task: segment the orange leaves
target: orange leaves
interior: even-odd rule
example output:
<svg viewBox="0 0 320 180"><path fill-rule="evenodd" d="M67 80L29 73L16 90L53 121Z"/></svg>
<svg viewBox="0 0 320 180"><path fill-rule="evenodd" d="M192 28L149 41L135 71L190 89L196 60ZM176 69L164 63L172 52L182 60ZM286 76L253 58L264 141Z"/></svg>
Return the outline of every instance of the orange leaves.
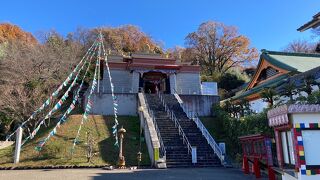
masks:
<svg viewBox="0 0 320 180"><path fill-rule="evenodd" d="M231 68L231 67L240 66L257 59L258 55L256 48L250 48L250 42L248 38L244 36L239 34L237 28L233 26L227 26L222 23L210 21L200 24L197 31L191 33L186 37L186 41L187 49L191 49L194 54L195 59L192 61L197 61L201 66L202 64L202 69L206 71L205 73L213 74L213 72L217 72L223 74Z"/></svg>
<svg viewBox="0 0 320 180"><path fill-rule="evenodd" d="M149 36L140 30L139 27L131 25L120 26L122 27L113 28L107 27L101 29L107 43L110 47L112 49L118 52L142 52L158 50L159 48L156 42ZM160 53L162 51L161 47L160 49Z"/></svg>
<svg viewBox="0 0 320 180"><path fill-rule="evenodd" d="M19 28L18 26L7 23L2 23L4 24L0 24L0 43L1 43L9 41L13 41L17 40L30 44L36 44L37 42L37 41L33 36L32 34L24 31Z"/></svg>

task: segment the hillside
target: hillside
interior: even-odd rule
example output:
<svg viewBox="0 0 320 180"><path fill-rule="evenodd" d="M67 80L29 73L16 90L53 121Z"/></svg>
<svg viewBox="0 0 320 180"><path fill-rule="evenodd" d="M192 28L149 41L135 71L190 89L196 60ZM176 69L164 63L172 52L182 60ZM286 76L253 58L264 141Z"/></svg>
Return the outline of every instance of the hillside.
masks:
<svg viewBox="0 0 320 180"><path fill-rule="evenodd" d="M88 122L86 122L82 129L80 137L80 144L76 146L73 157L71 159L71 150L73 138L76 134L81 119L81 115L74 115L69 118L66 124L62 125L60 129L58 129L57 134L45 144L43 150L39 152L34 149L38 141L48 134L48 130L42 132L32 141L26 144L23 148L21 154L20 162L19 166L43 166L74 165L83 166L92 165L116 165L118 157L118 149L113 145L115 141L110 130L113 125L113 118L108 116L90 116ZM137 153L139 150L139 122L137 117L121 116L123 117L119 117L119 124L127 130L124 141L124 154L126 159L127 165L137 165ZM87 163L86 154L86 132L90 132L92 135L96 143L94 149L98 154L93 157L91 164ZM0 150L0 167L14 166L13 161L13 146L2 150ZM145 143L143 141L142 148L142 165L150 165Z"/></svg>

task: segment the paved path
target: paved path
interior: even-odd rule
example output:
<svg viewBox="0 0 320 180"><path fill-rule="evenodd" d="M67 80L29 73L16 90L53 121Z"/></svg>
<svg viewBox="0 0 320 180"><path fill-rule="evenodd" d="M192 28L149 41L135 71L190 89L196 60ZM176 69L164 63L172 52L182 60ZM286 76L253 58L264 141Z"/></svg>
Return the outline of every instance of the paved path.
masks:
<svg viewBox="0 0 320 180"><path fill-rule="evenodd" d="M165 179L174 180L221 180L241 180L256 179L251 175L245 175L237 169L215 168L201 168L197 169L191 168L185 169L164 169L160 170L156 169L130 170L114 170L92 169L61 169L27 170L6 170L0 171L0 179L3 180L106 180L116 179L131 180L167 180Z"/></svg>

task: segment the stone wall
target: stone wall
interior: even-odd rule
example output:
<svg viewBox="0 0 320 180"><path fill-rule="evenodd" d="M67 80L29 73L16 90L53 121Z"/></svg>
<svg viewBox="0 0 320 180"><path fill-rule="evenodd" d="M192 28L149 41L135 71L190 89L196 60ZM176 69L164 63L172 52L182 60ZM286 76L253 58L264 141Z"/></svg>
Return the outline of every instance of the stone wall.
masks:
<svg viewBox="0 0 320 180"><path fill-rule="evenodd" d="M195 112L199 115L197 116L209 116L214 115L214 112L212 110L212 106L219 103L219 96L201 95L181 95L179 94L180 97L187 106L190 111Z"/></svg>

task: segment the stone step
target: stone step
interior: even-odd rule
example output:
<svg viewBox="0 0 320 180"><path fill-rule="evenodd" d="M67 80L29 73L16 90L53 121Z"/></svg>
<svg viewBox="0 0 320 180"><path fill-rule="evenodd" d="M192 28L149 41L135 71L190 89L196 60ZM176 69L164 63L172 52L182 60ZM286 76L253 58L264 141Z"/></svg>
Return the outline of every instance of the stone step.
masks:
<svg viewBox="0 0 320 180"><path fill-rule="evenodd" d="M191 162L191 155L188 151L186 144L183 144L183 139L174 123L167 114L158 96L154 94L146 94L147 101L151 110L152 110L164 144L165 145L167 162L167 167L206 167L217 166L221 165L219 160L196 125L195 122L187 117L180 105L174 96L168 94L163 96L168 106L175 114L191 145L197 147L197 158L198 162L195 166Z"/></svg>

